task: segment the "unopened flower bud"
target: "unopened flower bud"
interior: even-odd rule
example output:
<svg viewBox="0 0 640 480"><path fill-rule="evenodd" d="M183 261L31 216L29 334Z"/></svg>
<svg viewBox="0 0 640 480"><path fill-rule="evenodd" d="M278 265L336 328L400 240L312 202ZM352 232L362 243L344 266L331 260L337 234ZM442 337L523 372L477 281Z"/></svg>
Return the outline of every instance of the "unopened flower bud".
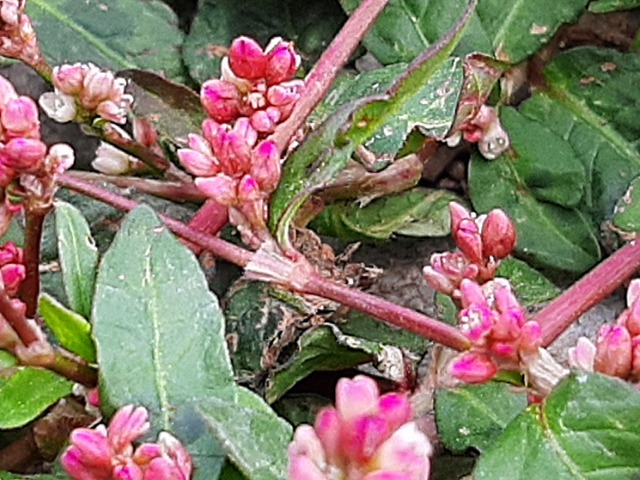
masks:
<svg viewBox="0 0 640 480"><path fill-rule="evenodd" d="M126 123L126 118L131 106L133 102L133 98L129 95L123 95L119 102L109 100L103 101L98 104L96 108L96 114L109 121L120 124Z"/></svg>
<svg viewBox="0 0 640 480"><path fill-rule="evenodd" d="M275 39L267 48L267 61L265 75L268 84L273 85L289 80L295 75L296 71L300 64L300 58L297 54L291 42L285 42L280 39Z"/></svg>
<svg viewBox="0 0 640 480"><path fill-rule="evenodd" d="M195 179L195 183L198 188L210 198L222 205L229 206L235 204L237 199L237 195L236 191L237 181L224 174L218 174L212 177L201 177Z"/></svg>
<svg viewBox="0 0 640 480"><path fill-rule="evenodd" d="M83 82L83 89L81 93L81 97L83 105L88 108L96 108L100 102L110 98L114 85L115 77L112 71L104 70L94 67L87 72Z"/></svg>
<svg viewBox="0 0 640 480"><path fill-rule="evenodd" d="M34 138L38 138L40 134L38 114L38 110L34 101L28 97L22 96L8 102L2 111L1 118L2 126L6 133L10 137L16 137L20 136Z"/></svg>
<svg viewBox="0 0 640 480"><path fill-rule="evenodd" d="M84 78L91 65L87 66L80 63L77 63L72 65L64 65L54 67L52 75L52 82L55 88L61 92L68 95L77 95L82 91L83 87Z"/></svg>
<svg viewBox="0 0 640 480"><path fill-rule="evenodd" d="M12 83L4 77L0 75L0 108L4 108L5 105L10 101L17 98L18 96Z"/></svg>
<svg viewBox="0 0 640 480"><path fill-rule="evenodd" d="M596 346L595 371L608 375L620 378L625 379L629 376L632 366L632 354L631 337L627 329L621 326L604 325L599 331Z"/></svg>
<svg viewBox="0 0 640 480"><path fill-rule="evenodd" d="M478 264L483 264L483 257L482 253L483 247L481 238L478 227L474 220L470 219L463 219L459 224L457 229L452 232L453 239L458 247L467 258L472 262Z"/></svg>
<svg viewBox="0 0 640 480"><path fill-rule="evenodd" d="M277 123L281 117L280 111L274 107L269 107L265 110L258 110L251 115L251 126L258 132L266 134L271 133L275 130Z"/></svg>
<svg viewBox="0 0 640 480"><path fill-rule="evenodd" d="M4 151L6 157L2 160L5 165L17 171L31 173L37 171L42 165L47 149L46 145L39 140L35 139L18 137L11 140L6 144Z"/></svg>
<svg viewBox="0 0 640 480"><path fill-rule="evenodd" d="M576 346L568 349L568 355L569 367L589 372L594 372L594 367L596 348L594 344L586 337L580 337L577 341Z"/></svg>
<svg viewBox="0 0 640 480"><path fill-rule="evenodd" d="M45 159L45 166L49 173L56 174L61 174L67 170L73 165L75 158L74 149L68 144L59 143L54 145L49 148L49 151Z"/></svg>
<svg viewBox="0 0 640 480"><path fill-rule="evenodd" d="M70 441L80 456L80 461L84 464L91 467L95 467L110 468L111 455L106 434L106 430L103 427L94 429L80 428L73 430L70 437Z"/></svg>
<svg viewBox="0 0 640 480"><path fill-rule="evenodd" d="M522 327L520 337L520 350L526 353L532 353L537 352L542 345L542 330L538 322L532 320L525 323Z"/></svg>
<svg viewBox="0 0 640 480"><path fill-rule="evenodd" d="M276 143L271 141L264 141L255 149L252 159L252 164L250 174L258 184L261 190L268 193L272 192L276 187L280 179L280 174L281 170L280 163L280 156Z"/></svg>
<svg viewBox="0 0 640 480"><path fill-rule="evenodd" d="M209 177L215 175L220 172L220 166L216 163L213 162L211 158L193 149L179 149L177 154L182 164L188 172L198 177Z"/></svg>
<svg viewBox="0 0 640 480"><path fill-rule="evenodd" d="M150 426L148 419L148 411L143 407L136 407L133 405L126 405L116 412L109 425L109 440L113 449L120 450L139 438L149 430Z"/></svg>
<svg viewBox="0 0 640 480"><path fill-rule="evenodd" d="M150 122L146 118L136 117L133 122L133 135L135 140L143 145L147 147L151 147L157 144L158 140L158 136L157 132Z"/></svg>
<svg viewBox="0 0 640 480"><path fill-rule="evenodd" d="M26 270L24 265L20 264L8 264L0 267L0 275L4 284L5 290L9 296L15 296L18 292L20 286L22 282L26 277Z"/></svg>
<svg viewBox="0 0 640 480"><path fill-rule="evenodd" d="M493 209L487 216L483 223L481 235L482 245L482 252L485 258L489 258L502 259L509 255L513 250L515 246L517 237L515 228L509 217L501 209Z"/></svg>
<svg viewBox="0 0 640 480"><path fill-rule="evenodd" d="M454 291L456 286L448 277L437 271L430 266L425 266L422 271L423 277L429 286L433 289L437 291L446 295L451 295Z"/></svg>
<svg viewBox="0 0 640 480"><path fill-rule="evenodd" d="M482 353L474 352L465 352L456 358L451 365L451 372L452 376L466 383L472 384L485 383L491 380L496 374L498 370L496 366L489 356Z"/></svg>
<svg viewBox="0 0 640 480"><path fill-rule="evenodd" d="M237 76L248 79L256 79L264 77L267 64L267 58L264 53L261 46L254 40L246 36L242 36L235 39L232 43L229 50L229 59L230 67Z"/></svg>
<svg viewBox="0 0 640 480"><path fill-rule="evenodd" d="M142 480L146 478L141 468L136 463L129 459L125 464L116 465L113 469L111 476L112 480Z"/></svg>
<svg viewBox="0 0 640 480"><path fill-rule="evenodd" d="M99 172L110 175L120 175L125 174L130 170L133 159L131 156L119 149L105 142L101 142L96 152L96 157L92 162L92 167Z"/></svg>
<svg viewBox="0 0 640 480"><path fill-rule="evenodd" d="M452 233L458 230L462 221L468 219L473 219L470 212L465 207L460 204L456 202L449 202L449 209L451 221L451 224L450 228Z"/></svg>
<svg viewBox="0 0 640 480"><path fill-rule="evenodd" d="M218 122L224 123L233 121L239 115L240 103L240 93L234 84L221 80L214 79L206 82L202 85L200 97L202 105L210 116Z"/></svg>

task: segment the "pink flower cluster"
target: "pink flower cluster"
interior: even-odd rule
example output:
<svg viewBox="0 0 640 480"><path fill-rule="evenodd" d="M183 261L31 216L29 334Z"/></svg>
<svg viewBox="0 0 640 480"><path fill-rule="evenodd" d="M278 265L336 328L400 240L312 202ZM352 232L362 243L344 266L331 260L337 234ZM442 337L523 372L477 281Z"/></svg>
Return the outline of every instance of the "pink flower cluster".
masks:
<svg viewBox="0 0 640 480"><path fill-rule="evenodd" d="M606 324L601 327L598 333L595 347L585 336L579 339L576 347L569 349L569 358L571 366L589 371L594 371L634 382L640 381L640 279L634 279L630 284L627 291L627 309L622 312L618 318L615 325Z"/></svg>
<svg viewBox="0 0 640 480"><path fill-rule="evenodd" d="M157 443L143 443L134 449L133 443L146 433L150 427L147 410L143 407L123 406L113 417L107 430L102 424L94 429L81 428L74 430L71 435L71 444L63 454L60 461L63 467L72 479L78 480L189 480L192 472L192 463L190 455L181 443L173 436L165 432L160 433Z"/></svg>
<svg viewBox="0 0 640 480"><path fill-rule="evenodd" d="M44 93L39 100L40 105L48 116L58 122L63 123L79 118L90 119L97 115L108 121L124 125L133 103L133 97L125 92L127 81L114 75L111 71L103 70L92 64L77 63L72 65L65 65L54 67L52 74L52 82L56 91Z"/></svg>
<svg viewBox="0 0 640 480"><path fill-rule="evenodd" d="M469 351L461 353L451 364L451 374L456 378L466 383L483 383L492 379L499 370L525 371L529 358L537 355L542 342L542 332L539 324L534 321L526 321L525 312L513 294L507 281L502 279L497 279L480 286L472 280L463 279L460 288L463 309L459 313L460 328L470 340L472 347Z"/></svg>
<svg viewBox="0 0 640 480"><path fill-rule="evenodd" d="M504 212L499 209L494 209L487 214L476 218L464 207L453 201L450 205L451 225L451 234L460 252L434 253L430 260L430 266L426 266L423 270L424 278L431 287L438 291L451 296L456 300L460 299L460 285L463 279L470 279L482 284L495 278L495 273L500 264L500 260L508 256L515 246L517 237L514 225Z"/></svg>
<svg viewBox="0 0 640 480"><path fill-rule="evenodd" d="M9 296L13 297L17 295L21 284L26 276L26 270L23 261L23 251L12 242L6 242L0 249L0 274L5 290Z"/></svg>
<svg viewBox="0 0 640 480"><path fill-rule="evenodd" d="M2 0L0 3L0 55L12 58L18 59L34 67L38 67L44 60L37 41L37 38L30 19L24 12L26 0Z"/></svg>
<svg viewBox="0 0 640 480"><path fill-rule="evenodd" d="M391 393L380 396L376 383L368 377L357 376L352 379L340 379L336 389L336 407L324 408L319 412L314 426L302 425L296 429L293 440L289 447L289 480L425 480L429 479L431 446L428 439L411 420L413 415L412 408L406 395Z"/></svg>
<svg viewBox="0 0 640 480"><path fill-rule="evenodd" d="M178 155L186 170L196 176L195 183L207 196L219 204L229 207L229 221L238 227L246 243L255 246L261 244L259 232L266 231L266 199L277 185L281 174L280 153L275 143L266 139L278 123L288 118L302 91L304 83L293 78L301 60L295 52L291 43L276 39L264 50L252 38L240 37L231 44L228 57L222 61L222 78L207 81L203 84L200 95L202 104L211 118L204 121L202 127L202 135L190 134L188 142L189 148L179 150Z"/></svg>
<svg viewBox="0 0 640 480"><path fill-rule="evenodd" d="M2 187L0 213L0 235L4 234L14 213L21 208L20 202L26 197L31 195L42 198L51 196L52 180L58 174L69 168L73 163L74 157L73 150L66 144L57 144L48 149L40 138L40 125L37 106L31 98L24 96L18 96L12 84L0 75L0 189Z"/></svg>

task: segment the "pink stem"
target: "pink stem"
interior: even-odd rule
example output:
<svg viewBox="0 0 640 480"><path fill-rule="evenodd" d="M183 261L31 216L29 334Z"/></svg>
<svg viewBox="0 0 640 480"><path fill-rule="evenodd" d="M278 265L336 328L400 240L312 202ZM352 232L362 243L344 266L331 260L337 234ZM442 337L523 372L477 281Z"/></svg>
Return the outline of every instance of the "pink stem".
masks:
<svg viewBox="0 0 640 480"><path fill-rule="evenodd" d="M223 206L212 200L208 199L196 213L188 224L191 228L208 234L213 236L217 235L220 231L228 222L228 207ZM199 246L191 244L190 247L194 253L199 254L203 250Z"/></svg>
<svg viewBox="0 0 640 480"><path fill-rule="evenodd" d="M533 319L539 323L543 332L543 345L546 346L550 344L585 312L608 296L618 287L633 276L640 268L640 243L635 240L616 252L583 277L571 287L541 310Z"/></svg>
<svg viewBox="0 0 640 480"><path fill-rule="evenodd" d="M326 94L339 73L359 44L390 0L363 0L344 25L338 34L327 48L305 80L305 88L304 95L296 104L289 118L277 127L270 139L276 142L280 151L284 151L297 131L304 123L309 115Z"/></svg>

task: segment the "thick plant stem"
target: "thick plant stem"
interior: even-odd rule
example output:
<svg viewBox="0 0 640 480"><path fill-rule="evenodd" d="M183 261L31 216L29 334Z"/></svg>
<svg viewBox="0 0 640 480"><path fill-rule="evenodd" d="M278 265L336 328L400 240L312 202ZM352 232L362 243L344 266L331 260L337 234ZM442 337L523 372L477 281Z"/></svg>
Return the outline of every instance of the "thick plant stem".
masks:
<svg viewBox="0 0 640 480"><path fill-rule="evenodd" d="M302 293L321 296L369 314L381 320L438 342L455 349L462 350L469 348L469 343L465 336L455 328L424 315L363 292L349 288L326 279L315 273L303 276L304 282L295 284L290 283L284 278L277 283ZM197 231L174 219L161 215L162 219L170 230L186 240L210 251L220 257L245 268L254 258L255 254L217 238ZM66 174L62 174L58 179L58 185L68 188L104 202L123 210L129 211L138 206L135 202ZM284 256L278 256L276 260L288 261Z"/></svg>
<svg viewBox="0 0 640 480"><path fill-rule="evenodd" d="M617 288L632 277L640 268L640 242L635 240L616 252L587 274L571 287L551 302L536 315L533 319L539 323L542 329L544 346L549 345L579 317L588 310L608 296Z"/></svg>
<svg viewBox="0 0 640 480"><path fill-rule="evenodd" d="M77 361L71 358L60 351L55 351L55 359L52 364L47 366L49 369L65 377L70 380L88 387L95 387L97 384L97 373L95 369L83 363Z"/></svg>
<svg viewBox="0 0 640 480"><path fill-rule="evenodd" d="M52 205L43 206L35 202L31 205L27 205L25 212L26 220L24 254L24 262L26 273L26 277L21 286L20 291L20 299L27 305L26 316L30 318L34 317L36 312L40 286L39 266L40 258L40 250L44 220L48 212L52 209Z"/></svg>
<svg viewBox="0 0 640 480"><path fill-rule="evenodd" d="M461 351L469 348L470 344L467 338L457 329L447 324L410 309L398 305L370 294L354 289L349 288L335 282L326 279L318 275L314 275L305 286L304 293L321 296L339 302L344 305L375 317L387 323L432 340L450 348Z"/></svg>
<svg viewBox="0 0 640 480"><path fill-rule="evenodd" d="M297 102L288 120L278 126L270 139L276 142L280 152L284 151L297 131L304 123L309 115L326 94L339 73L368 31L385 8L389 0L363 0L344 25L338 34L327 48L305 80L305 87L304 96Z"/></svg>

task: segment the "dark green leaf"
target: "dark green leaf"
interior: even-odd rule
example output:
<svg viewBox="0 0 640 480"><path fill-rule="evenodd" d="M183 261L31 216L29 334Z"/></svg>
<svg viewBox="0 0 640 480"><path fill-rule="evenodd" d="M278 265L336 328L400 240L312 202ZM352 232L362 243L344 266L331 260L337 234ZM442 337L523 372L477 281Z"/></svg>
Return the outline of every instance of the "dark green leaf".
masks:
<svg viewBox="0 0 640 480"><path fill-rule="evenodd" d="M38 33L39 42L49 62L54 65L79 62L92 62L102 67L117 70L127 68L142 68L162 72L170 78L181 78L183 73L179 50L183 41L183 35L178 28L177 19L171 10L164 3L154 0L142 2L135 0L103 0L99 2L80 2L73 0L29 0L26 11L31 18Z"/></svg>
<svg viewBox="0 0 640 480"><path fill-rule="evenodd" d="M499 59L517 64L535 52L551 38L561 24L576 21L585 8L589 0L567 0L560 2L546 0L539 2L505 2L501 0L481 0L457 49L456 54L465 54L477 51L496 55ZM365 46L384 64L410 61L444 34L455 22L467 4L466 0L392 0L389 4L364 42ZM351 13L362 0L341 0L341 5Z"/></svg>
<svg viewBox="0 0 640 480"><path fill-rule="evenodd" d="M297 351L288 362L270 376L266 389L265 396L268 402L272 403L279 398L299 381L315 371L340 370L353 367L360 364L370 362L383 351L383 346L376 343L342 334L338 328L330 324L326 324L305 333L299 340Z"/></svg>
<svg viewBox="0 0 640 480"><path fill-rule="evenodd" d="M631 183L626 193L620 199L616 205L612 219L612 224L615 229L624 234L633 234L640 231L640 199L638 198L639 192L640 178L636 178Z"/></svg>
<svg viewBox="0 0 640 480"><path fill-rule="evenodd" d="M288 423L277 416L261 398L249 390L240 387L236 391L236 402L232 403L213 398L198 403L198 409L236 467L251 480L281 480L287 477L287 448L292 436L292 428Z"/></svg>
<svg viewBox="0 0 640 480"><path fill-rule="evenodd" d="M247 479L238 469L233 463L227 461L224 465L222 471L218 480L245 480Z"/></svg>
<svg viewBox="0 0 640 480"><path fill-rule="evenodd" d="M66 295L70 308L84 317L90 317L98 257L98 253L90 231L88 223L80 211L70 204L63 202L55 202L56 231L58 242L58 251Z"/></svg>
<svg viewBox="0 0 640 480"><path fill-rule="evenodd" d="M640 7L640 0L593 0L589 5L589 11L596 13L605 13L622 10L632 9Z"/></svg>
<svg viewBox="0 0 640 480"><path fill-rule="evenodd" d="M45 293L40 296L39 301L39 312L46 324L64 348L78 355L88 362L94 363L96 359L95 346L91 336L91 326L88 321L78 314L73 311L68 309L53 298Z"/></svg>
<svg viewBox="0 0 640 480"><path fill-rule="evenodd" d="M552 299L560 293L560 289L553 284L548 279L524 262L511 257L503 260L497 271L497 276L503 277L509 279L519 300L523 306L532 306Z"/></svg>
<svg viewBox="0 0 640 480"><path fill-rule="evenodd" d="M4 383L0 387L0 429L10 429L22 426L39 416L44 410L62 398L72 393L73 383L51 371L32 367L21 367Z"/></svg>
<svg viewBox="0 0 640 480"><path fill-rule="evenodd" d="M194 403L205 398L232 398L234 385L223 332L224 324L217 300L209 291L199 264L190 251L170 234L149 207L141 206L127 216L111 247L104 257L97 278L93 315L94 334L101 377L100 382L103 404L112 409L128 403L142 404L150 410L154 432L161 430L171 431L188 446L198 467L196 478L208 479L217 477L223 460L220 448L212 439L194 410Z"/></svg>
<svg viewBox="0 0 640 480"><path fill-rule="evenodd" d="M346 240L384 240L396 234L418 237L444 236L448 234L450 221L448 208L449 202L459 200L457 196L445 190L434 190L422 188L415 188L411 190L377 199L362 208L355 202L340 202L329 206L314 220L312 227L319 233L333 236Z"/></svg>
<svg viewBox="0 0 640 480"><path fill-rule="evenodd" d="M475 480L507 478L511 480L545 480L551 478L558 480L588 479L592 480L633 479L640 475L640 457L637 452L640 439L640 423L636 420L640 415L640 395L634 387L617 379L596 374L581 373L572 375L560 384L542 406L531 406L518 416L506 429L503 435L481 456L474 474Z"/></svg>
<svg viewBox="0 0 640 480"><path fill-rule="evenodd" d="M265 47L271 38L278 36L295 41L296 47L303 55L304 59L315 59L329 43L345 19L343 14L336 0L326 0L318 2L299 2L295 0L262 0L258 2L252 2L232 0L205 0L200 6L185 44L185 61L192 77L201 83L210 78L219 76L220 62L233 39L241 35L247 35L257 40Z"/></svg>
<svg viewBox="0 0 640 480"><path fill-rule="evenodd" d="M518 160L508 155L504 155L500 158L489 162L477 156L473 158L470 166L469 179L472 200L476 211L483 213L495 208L503 208L514 221L518 234L517 252L539 266L577 274L585 271L594 265L600 258L600 253L596 230L588 216L575 209L569 209L537 200L527 188L515 165Z"/></svg>
<svg viewBox="0 0 640 480"><path fill-rule="evenodd" d="M331 399L315 394L287 394L272 405L275 411L290 423L295 426L302 424L314 424L316 416L320 409L332 405Z"/></svg>
<svg viewBox="0 0 640 480"><path fill-rule="evenodd" d="M500 436L505 428L527 405L526 394L522 393L517 394L511 391L511 387L503 383L492 382L482 385L472 385L459 387L451 390L438 389L436 399L436 419L439 433L446 447L454 452L463 452L469 448L486 449Z"/></svg>

